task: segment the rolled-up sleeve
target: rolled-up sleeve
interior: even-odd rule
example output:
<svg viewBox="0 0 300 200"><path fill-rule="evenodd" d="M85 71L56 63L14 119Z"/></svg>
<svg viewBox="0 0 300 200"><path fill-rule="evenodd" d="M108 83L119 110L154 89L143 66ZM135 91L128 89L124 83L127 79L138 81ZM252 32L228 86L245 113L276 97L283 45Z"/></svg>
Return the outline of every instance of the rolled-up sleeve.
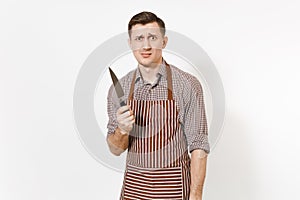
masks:
<svg viewBox="0 0 300 200"><path fill-rule="evenodd" d="M108 93L107 98L107 111L109 119L107 124L108 134L113 134L118 126L116 112L117 114L117 109L121 106L116 106L118 105L117 102L116 94L115 93L114 88L115 87L111 86Z"/></svg>
<svg viewBox="0 0 300 200"><path fill-rule="evenodd" d="M201 149L208 153L210 152L210 148L208 138L208 128L206 116L204 100L202 87L199 81L194 77L191 81L189 93L187 102L185 107L184 122L184 130L189 148L190 153L191 152L196 149Z"/></svg>

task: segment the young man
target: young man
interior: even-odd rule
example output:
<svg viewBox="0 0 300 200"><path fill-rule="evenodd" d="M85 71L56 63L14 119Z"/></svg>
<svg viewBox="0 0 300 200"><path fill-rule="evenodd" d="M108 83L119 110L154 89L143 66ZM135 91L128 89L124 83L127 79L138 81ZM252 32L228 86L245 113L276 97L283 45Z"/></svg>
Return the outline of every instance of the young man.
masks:
<svg viewBox="0 0 300 200"><path fill-rule="evenodd" d="M162 57L162 49L166 46L168 39L165 35L165 23L152 12L142 12L132 17L128 25L129 38L128 42L138 63L138 67L119 80L128 102L126 106L120 106L114 87L110 88L108 95L108 112L109 116L107 142L112 153L118 156L128 148L126 167L121 195L120 199L178 199L201 200L206 170L207 155L209 151L208 134L203 93L201 85L195 77L181 70L174 66L170 66Z"/></svg>

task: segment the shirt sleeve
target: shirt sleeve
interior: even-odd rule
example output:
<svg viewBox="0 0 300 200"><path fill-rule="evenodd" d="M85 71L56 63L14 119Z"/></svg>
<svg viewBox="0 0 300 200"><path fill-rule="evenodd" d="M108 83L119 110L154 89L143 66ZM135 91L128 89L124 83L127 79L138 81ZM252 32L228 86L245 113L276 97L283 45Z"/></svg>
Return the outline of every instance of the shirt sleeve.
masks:
<svg viewBox="0 0 300 200"><path fill-rule="evenodd" d="M109 90L108 92L107 99L107 111L109 119L107 124L108 134L110 134L114 133L118 126L117 118L116 114L119 107L117 101L116 93L115 93L113 85L112 85Z"/></svg>
<svg viewBox="0 0 300 200"><path fill-rule="evenodd" d="M206 115L205 108L203 93L202 87L199 81L194 77L193 77L191 81L190 90L185 90L189 92L188 96L189 98L185 107L184 122L184 129L188 144L190 153L191 152L196 149L201 149L208 153L210 152L210 148L208 140L208 131Z"/></svg>

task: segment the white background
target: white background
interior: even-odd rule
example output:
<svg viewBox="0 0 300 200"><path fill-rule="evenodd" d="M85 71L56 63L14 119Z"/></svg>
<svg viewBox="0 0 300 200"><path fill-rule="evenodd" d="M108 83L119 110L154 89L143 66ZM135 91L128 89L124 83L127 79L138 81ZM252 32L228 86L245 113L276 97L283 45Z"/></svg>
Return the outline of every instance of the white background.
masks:
<svg viewBox="0 0 300 200"><path fill-rule="evenodd" d="M208 167L204 194L205 200L268 200L299 199L300 170L299 119L299 87L300 83L299 74L300 30L299 15L300 3L296 0L233 0L147 1L99 1L91 0L29 1L12 0L0 2L0 169L0 200L64 200L68 199L81 200L118 199L123 175L103 166L91 157L82 146L75 130L73 119L72 100L75 81L82 64L90 53L103 42L116 34L124 32L131 16L143 10L153 11L165 21L167 28L183 34L192 39L205 49L214 62L222 78L226 95L226 119L222 135L216 147L209 156Z"/></svg>

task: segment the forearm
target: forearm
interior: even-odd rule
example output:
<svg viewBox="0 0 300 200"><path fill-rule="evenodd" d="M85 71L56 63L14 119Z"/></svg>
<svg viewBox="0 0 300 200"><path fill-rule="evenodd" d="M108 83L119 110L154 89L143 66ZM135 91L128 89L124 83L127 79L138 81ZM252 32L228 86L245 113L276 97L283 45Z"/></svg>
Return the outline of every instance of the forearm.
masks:
<svg viewBox="0 0 300 200"><path fill-rule="evenodd" d="M125 133L122 133L120 129L118 127L115 132L107 136L107 142L110 150L113 154L118 156L122 153L128 148L129 140L129 134Z"/></svg>
<svg viewBox="0 0 300 200"><path fill-rule="evenodd" d="M207 155L203 150L197 149L191 152L191 176L190 195L190 200L202 200L202 196L204 183L206 174L206 167L207 159Z"/></svg>

